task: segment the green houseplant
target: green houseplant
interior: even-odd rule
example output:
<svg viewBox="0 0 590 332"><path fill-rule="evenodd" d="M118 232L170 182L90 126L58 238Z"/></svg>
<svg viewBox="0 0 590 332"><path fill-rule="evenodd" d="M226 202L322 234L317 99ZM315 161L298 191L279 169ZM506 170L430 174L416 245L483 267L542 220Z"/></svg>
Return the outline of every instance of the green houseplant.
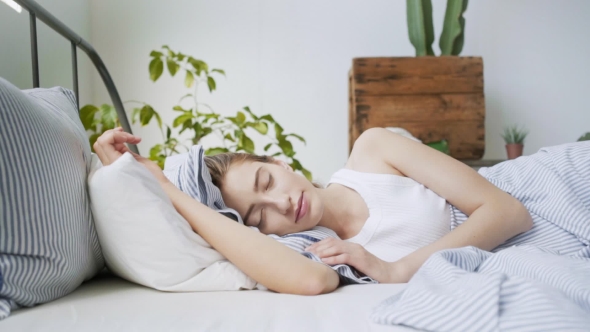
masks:
<svg viewBox="0 0 590 332"><path fill-rule="evenodd" d="M178 114L170 125L163 122L160 113L147 103L133 100L125 103L135 105L130 113L133 124L139 122L141 126L147 126L154 122L161 132L163 142L153 146L149 152L149 158L163 167L166 157L188 150L190 145L199 144L203 138L214 134L222 144L206 148L206 155L213 155L226 152L237 152L256 153L255 142L249 137L253 134L263 136L267 143L262 150L267 154L285 159L293 169L299 171L311 181L312 175L295 157L296 153L290 140L296 139L306 144L305 139L298 134L285 132L282 126L269 114L258 116L246 106L241 109L233 116L224 116L214 111L211 106L198 100L199 87L206 87L211 93L217 89L216 78L226 75L222 69L210 69L207 63L192 56L174 51L165 45L159 50L155 50L150 53L149 74L151 81L156 82L166 69L171 76L183 76L185 87L191 91L183 95L170 110ZM118 119L113 106L105 104L99 107L92 105L85 105L80 111L80 117L87 131L91 146L104 131L118 126ZM181 139L182 133L188 134L188 139Z"/></svg>
<svg viewBox="0 0 590 332"><path fill-rule="evenodd" d="M528 130L524 128L520 128L516 125L512 126L505 127L502 136L506 144L506 147L508 159L514 159L520 156L522 156L524 144L525 139L528 134Z"/></svg>
<svg viewBox="0 0 590 332"><path fill-rule="evenodd" d="M407 18L408 31L410 40L416 51L416 56L431 56L435 55L432 47L434 40L434 28L432 18L432 5L431 0L406 0ZM441 55L460 55L464 44L464 39L465 19L462 14L467 10L468 0L448 0L447 3L442 32L439 40L439 44L441 51Z"/></svg>
<svg viewBox="0 0 590 332"><path fill-rule="evenodd" d="M349 79L349 149L362 132L375 126L404 128L424 143L433 146L441 146L445 141L448 146L448 153L454 158L466 160L480 159L485 151L485 107L483 77L483 61L481 57L467 57L459 56L464 46L466 21L463 15L469 5L467 0L447 0L443 27L439 37L440 56L436 56L432 45L435 40L435 29L432 18L433 14L431 0L406 0L407 25L409 40L415 50L415 57L354 58Z"/></svg>
<svg viewBox="0 0 590 332"><path fill-rule="evenodd" d="M590 132L588 132L586 133L580 137L577 141L586 141L590 140Z"/></svg>

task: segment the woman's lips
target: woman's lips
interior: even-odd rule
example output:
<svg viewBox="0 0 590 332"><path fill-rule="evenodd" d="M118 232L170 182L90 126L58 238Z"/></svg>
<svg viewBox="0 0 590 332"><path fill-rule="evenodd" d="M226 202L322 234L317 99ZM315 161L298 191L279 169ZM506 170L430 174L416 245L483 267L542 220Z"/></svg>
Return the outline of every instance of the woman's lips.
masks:
<svg viewBox="0 0 590 332"><path fill-rule="evenodd" d="M302 193L299 200L298 205L295 222L297 223L300 219L304 217L307 212L308 208L308 203L305 198L303 193Z"/></svg>

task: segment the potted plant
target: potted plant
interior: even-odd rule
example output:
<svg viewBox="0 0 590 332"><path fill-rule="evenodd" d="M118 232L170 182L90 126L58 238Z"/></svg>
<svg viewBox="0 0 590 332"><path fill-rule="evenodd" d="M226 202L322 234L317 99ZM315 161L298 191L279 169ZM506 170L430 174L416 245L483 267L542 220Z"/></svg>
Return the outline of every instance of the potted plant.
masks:
<svg viewBox="0 0 590 332"><path fill-rule="evenodd" d="M142 127L155 122L161 133L163 142L153 146L149 151L149 158L163 168L166 157L188 150L190 145L201 144L201 140L207 136L217 136L221 144L206 147L205 155L213 155L226 152L237 152L256 153L255 142L250 138L251 134L261 136L267 143L264 147L264 153L283 159L295 170L300 171L307 179L312 180L312 173L306 169L296 157L296 152L291 141L295 139L307 144L305 139L298 134L285 132L282 126L269 114L257 115L246 106L236 112L234 116L225 116L215 112L208 104L201 102L198 98L199 88L207 88L211 94L217 87L214 75L225 76L225 71L221 69L210 69L206 62L180 52L175 52L165 45L161 49L150 51L149 78L156 83L167 68L170 75L182 74L186 88L193 90L181 97L171 108L177 115L171 125L164 123L159 112L149 104L141 101L130 100L124 103L136 105L131 112L131 119L133 123L139 122ZM81 108L80 117L89 137L91 147L102 133L119 125L116 111L112 105L106 104L99 107L89 104ZM180 138L183 132L189 133L184 135L185 139Z"/></svg>
<svg viewBox="0 0 590 332"><path fill-rule="evenodd" d="M506 148L508 159L514 159L518 157L522 156L523 152L524 141L529 132L523 128L521 130L517 125L509 127L506 127L502 136L506 144Z"/></svg>
<svg viewBox="0 0 590 332"><path fill-rule="evenodd" d="M432 18L432 5L430 0L406 0L409 39L416 51L416 57L354 58L349 77L349 148L363 131L373 127L402 127L426 144L446 140L448 143L450 155L458 159L479 159L484 155L485 139L485 108L483 84L483 61L481 57L460 57L464 42L465 22L463 15L467 8L468 0L448 0L442 30L439 42L442 56L435 56L432 46L435 36Z"/></svg>

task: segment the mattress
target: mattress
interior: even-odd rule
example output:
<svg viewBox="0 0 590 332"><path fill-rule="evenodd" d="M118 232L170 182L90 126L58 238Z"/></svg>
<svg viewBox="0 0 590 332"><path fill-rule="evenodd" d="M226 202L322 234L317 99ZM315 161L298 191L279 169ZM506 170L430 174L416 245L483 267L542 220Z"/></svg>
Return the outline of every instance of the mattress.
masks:
<svg viewBox="0 0 590 332"><path fill-rule="evenodd" d="M84 284L73 293L56 301L30 308L17 310L5 320L0 322L0 331L276 331L414 331L407 327L381 325L370 322L368 316L372 309L383 300L403 290L407 284L350 285L338 289L333 293L317 296L301 296L275 293L261 290L248 291L176 293L159 292L112 276L103 276Z"/></svg>

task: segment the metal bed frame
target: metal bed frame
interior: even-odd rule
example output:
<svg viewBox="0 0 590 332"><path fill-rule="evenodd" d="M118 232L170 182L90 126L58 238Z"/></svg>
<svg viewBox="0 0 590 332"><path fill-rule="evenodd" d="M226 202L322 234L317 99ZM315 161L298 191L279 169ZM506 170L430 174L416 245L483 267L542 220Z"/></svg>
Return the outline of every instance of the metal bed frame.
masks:
<svg viewBox="0 0 590 332"><path fill-rule="evenodd" d="M40 85L39 74L36 21L38 19L45 23L45 24L71 42L72 70L74 91L78 108L79 110L79 96L78 83L77 48L79 48L87 54L98 71L107 89L117 113L121 125L126 132L132 133L131 128L120 97L113 81L106 67L98 54L92 46L41 6L33 0L13 0L18 4L29 12L30 24L31 53L32 61L33 87L37 89ZM129 147L134 153L139 153L136 145L129 145Z"/></svg>

